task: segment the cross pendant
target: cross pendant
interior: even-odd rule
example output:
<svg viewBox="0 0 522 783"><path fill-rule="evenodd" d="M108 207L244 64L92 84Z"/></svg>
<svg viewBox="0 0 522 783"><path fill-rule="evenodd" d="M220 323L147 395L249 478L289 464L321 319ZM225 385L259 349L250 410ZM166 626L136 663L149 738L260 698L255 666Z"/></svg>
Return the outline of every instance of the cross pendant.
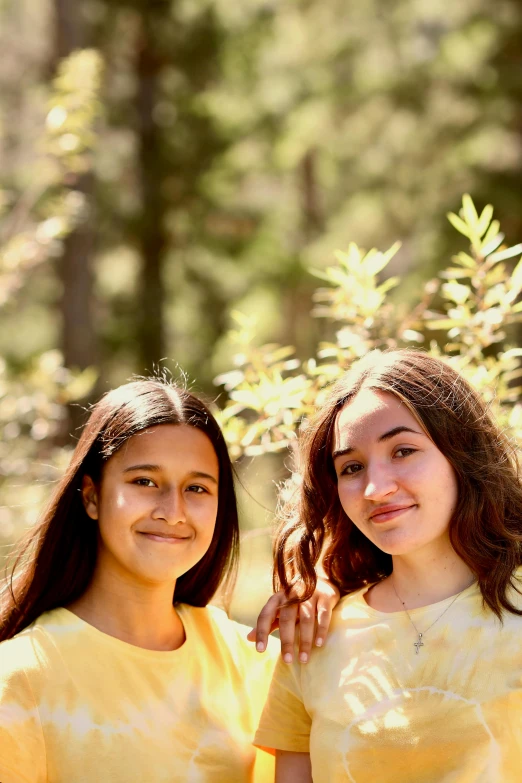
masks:
<svg viewBox="0 0 522 783"><path fill-rule="evenodd" d="M420 633L418 635L418 639L415 643L414 641L414 645L416 648L416 654L419 654L420 647L425 645L422 641L422 637L423 635L424 634Z"/></svg>

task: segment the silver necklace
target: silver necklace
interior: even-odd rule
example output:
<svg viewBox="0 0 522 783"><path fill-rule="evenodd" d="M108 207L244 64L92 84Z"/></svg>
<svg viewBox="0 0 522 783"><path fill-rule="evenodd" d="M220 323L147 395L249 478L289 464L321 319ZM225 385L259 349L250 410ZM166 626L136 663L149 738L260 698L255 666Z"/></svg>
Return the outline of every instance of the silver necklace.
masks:
<svg viewBox="0 0 522 783"><path fill-rule="evenodd" d="M417 640L413 643L416 649L416 654L419 654L420 647L425 646L423 641L422 641L425 635L442 617L446 613L461 594L473 584L472 582L453 597L453 599L441 613L430 625L424 632L420 632L413 620L408 610L404 601L400 597L395 587L393 576L391 573L390 578L393 589L399 601L402 605L407 616L417 635Z"/></svg>

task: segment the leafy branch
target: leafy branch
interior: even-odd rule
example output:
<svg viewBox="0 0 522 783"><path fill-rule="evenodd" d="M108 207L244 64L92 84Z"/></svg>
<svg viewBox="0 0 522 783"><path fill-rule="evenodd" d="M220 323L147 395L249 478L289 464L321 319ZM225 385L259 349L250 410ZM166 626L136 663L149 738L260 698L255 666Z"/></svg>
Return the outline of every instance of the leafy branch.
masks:
<svg viewBox="0 0 522 783"><path fill-rule="evenodd" d="M298 427L320 401L326 387L340 376L351 364L371 350L420 345L435 355L444 357L469 379L496 409L496 414L517 440L522 441L522 407L519 403L522 349L509 345L509 327L522 321L522 302L517 301L522 290L522 260L518 260L512 272L508 263L522 254L522 244L507 247L490 204L479 215L470 196L465 195L458 215L450 212L448 219L455 229L469 241L469 252L458 252L438 279L428 282L419 301L405 313L403 307L389 298L389 292L400 284L397 277L382 278L387 266L400 247L398 242L385 252L372 249L367 253L352 242L346 252L337 252L335 265L312 273L327 284L315 292L312 316L329 320L336 327L335 342L320 342L315 356L301 363L297 358L293 347L273 344L256 347L255 326L244 314L233 314L236 325L232 335L238 346L234 370L218 377L216 383L223 384L230 398L221 415L221 420L233 456L254 455L287 448L295 438Z"/></svg>

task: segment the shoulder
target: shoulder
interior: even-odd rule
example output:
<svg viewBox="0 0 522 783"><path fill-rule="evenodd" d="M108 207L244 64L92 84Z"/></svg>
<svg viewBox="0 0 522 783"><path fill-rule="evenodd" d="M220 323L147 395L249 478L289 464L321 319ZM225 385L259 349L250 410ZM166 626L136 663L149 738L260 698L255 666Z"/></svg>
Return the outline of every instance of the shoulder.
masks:
<svg viewBox="0 0 522 783"><path fill-rule="evenodd" d="M31 680L47 669L53 656L53 651L60 636L69 623L68 617L70 613L62 609L55 609L40 616L30 625L11 639L0 643L0 682L5 683L8 678L25 678Z"/></svg>
<svg viewBox="0 0 522 783"><path fill-rule="evenodd" d="M347 594L342 597L333 611L334 618L343 619L354 617L359 617L368 614L369 607L364 597L370 586L366 586L354 592Z"/></svg>
<svg viewBox="0 0 522 783"><path fill-rule="evenodd" d="M0 683L4 682L9 678L16 677L17 674L28 673L38 668L39 664L38 645L35 641L33 626L29 627L11 639L0 643Z"/></svg>
<svg viewBox="0 0 522 783"><path fill-rule="evenodd" d="M38 644L35 642L34 625L9 640L0 643L0 709L6 705L16 703L26 709L35 705L34 691L41 677L41 656Z"/></svg>
<svg viewBox="0 0 522 783"><path fill-rule="evenodd" d="M0 644L0 777L1 781L46 780L45 765L45 747L39 712L38 697L38 687L46 679L41 669L38 644L35 640L35 626L33 625L13 638Z"/></svg>
<svg viewBox="0 0 522 783"><path fill-rule="evenodd" d="M191 632L205 635L209 635L218 639L230 640L234 637L234 630L235 623L229 619L225 611L215 606L209 605L202 607L196 607L186 604L177 604L176 608L180 615L187 632L187 636Z"/></svg>
<svg viewBox="0 0 522 783"><path fill-rule="evenodd" d="M252 668L268 668L273 669L280 645L276 639L270 638L266 652L261 654L256 651L254 643L248 641L246 637L251 628L247 626L230 619L224 610L212 605L204 607L194 607L186 605L180 605L178 609L187 632L193 631L203 636L207 646L212 645L219 647L223 653L233 659L238 666Z"/></svg>

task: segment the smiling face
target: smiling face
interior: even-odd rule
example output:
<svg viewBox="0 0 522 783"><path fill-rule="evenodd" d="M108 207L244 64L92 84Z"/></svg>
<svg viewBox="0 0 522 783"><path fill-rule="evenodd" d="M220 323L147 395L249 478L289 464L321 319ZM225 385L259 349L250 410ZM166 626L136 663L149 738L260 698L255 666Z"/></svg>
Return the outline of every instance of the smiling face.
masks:
<svg viewBox="0 0 522 783"><path fill-rule="evenodd" d="M457 481L451 466L403 402L392 394L364 388L342 408L337 418L332 453L338 484L339 499L346 514L359 530L381 550L392 555L405 555L435 544L451 547L448 531L450 520L457 501Z"/></svg>
<svg viewBox="0 0 522 783"><path fill-rule="evenodd" d="M176 579L195 565L204 555L210 546L217 517L219 468L217 456L210 440L202 431L187 425L164 424L136 434L105 464L99 484L95 485L89 477L84 478L82 494L87 514L98 521L99 540L96 570L105 569L134 583L155 584L168 582L174 586Z"/></svg>

